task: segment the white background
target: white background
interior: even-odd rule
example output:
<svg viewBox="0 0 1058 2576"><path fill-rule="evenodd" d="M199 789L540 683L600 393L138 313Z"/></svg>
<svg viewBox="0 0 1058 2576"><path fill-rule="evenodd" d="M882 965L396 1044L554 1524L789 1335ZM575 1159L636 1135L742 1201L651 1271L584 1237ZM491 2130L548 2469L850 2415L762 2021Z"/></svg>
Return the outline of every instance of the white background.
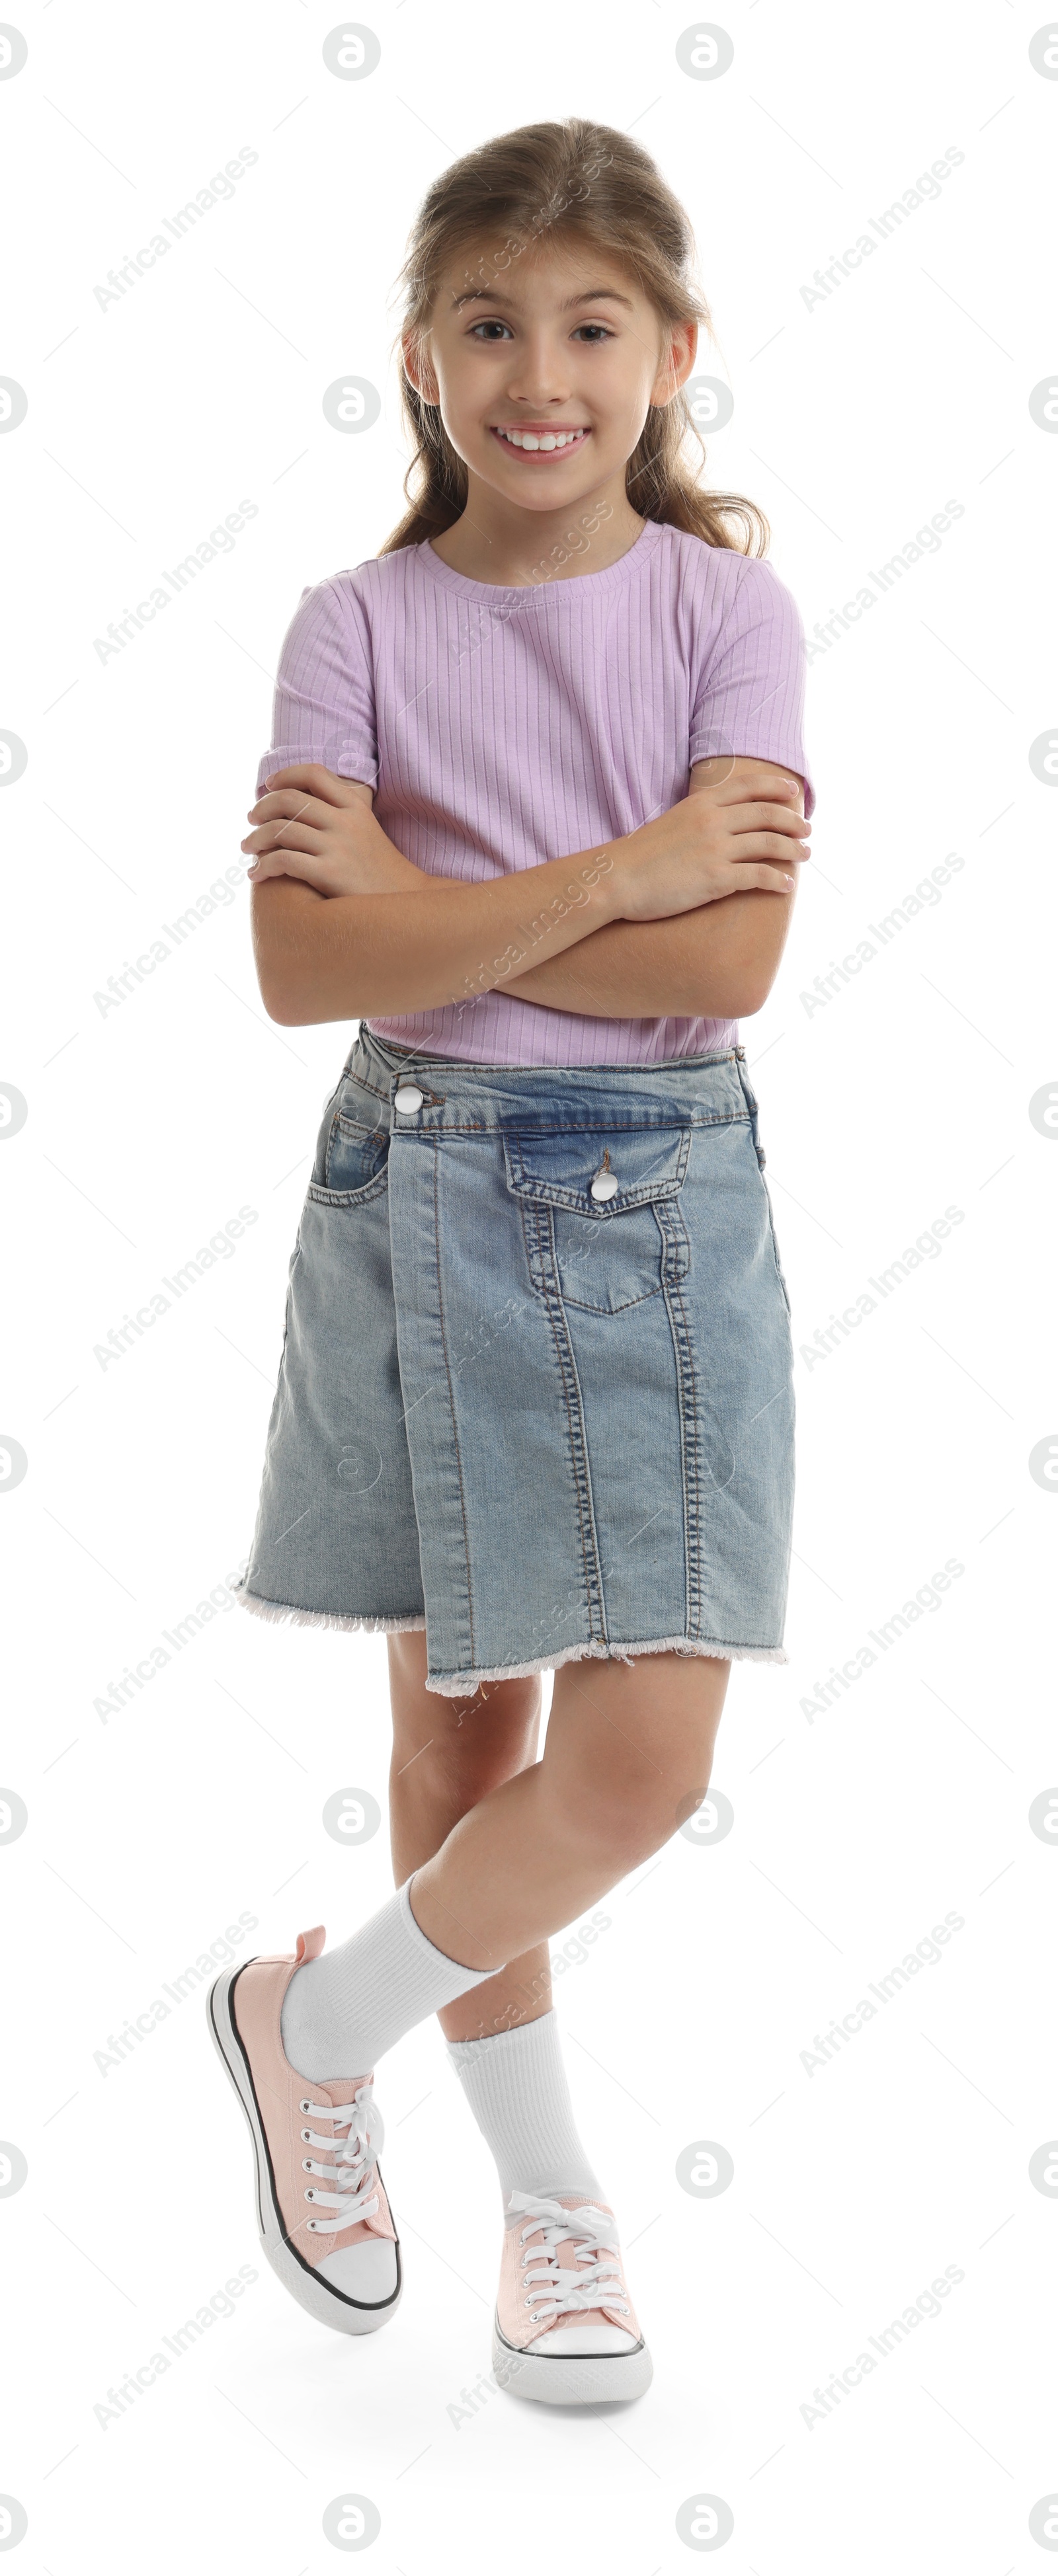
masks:
<svg viewBox="0 0 1058 2576"><path fill-rule="evenodd" d="M380 2572L588 2565L648 2576L690 2564L676 2512L698 2494L729 2504L731 2576L907 2569L1007 2576L1043 2562L1028 2516L1058 2484L1052 2368L1057 2207L1027 2170L1058 2119L1051 2013L1054 1850L1027 1813L1058 1776L1039 1612L1056 1501L1026 1462L1058 1424L1046 1320L1054 1157L1027 1104L1058 1076L1048 843L1056 803L1027 754L1054 722L1051 440L1027 406L1058 355L1046 237L1058 87L1030 64L1031 8L725 4L735 61L714 83L678 68L678 7L380 7L378 70L346 83L325 68L326 4L90 9L54 0L20 18L30 55L0 92L9 271L0 368L28 392L26 421L0 441L10 594L0 712L29 761L3 795L7 981L3 1077L29 1104L0 1157L8 1209L2 1427L29 1459L0 1502L8 1560L6 1779L30 1820L3 1855L9 2007L0 2128L29 2166L0 2211L15 2289L4 2487L27 2512L26 2569L326 2571L325 2506L349 2491L376 2503ZM201 1993L116 2053L114 2038L245 1912L262 1951L322 1917L340 1938L389 1893L386 1834L344 1850L322 1830L323 1800L346 1785L386 1797L384 1641L270 1627L236 1613L223 1587L249 1547L293 1235L319 1115L353 1032L273 1028L256 996L242 883L122 1003L93 998L238 859L282 633L304 585L376 553L404 507L392 283L421 193L458 152L519 122L571 112L633 130L689 208L718 337L698 366L731 382L735 415L710 446L710 479L758 498L809 633L953 498L964 514L809 671L809 747L820 796L812 859L777 993L747 1031L798 1343L799 1491L787 1668L736 1666L715 1769L735 1826L712 1847L680 1838L605 1905L610 1928L555 1983L583 2135L618 2209L657 2376L638 2408L588 2416L527 2407L485 2388L500 2211L492 2168L429 2024L386 2063L387 2175L405 2246L408 2290L393 2326L362 2345L323 2332L283 2296L256 2245L246 2133L207 2042ZM244 145L259 157L226 201L112 304L92 291ZM102 662L93 642L246 498L258 515L155 622ZM799 291L951 145L965 158L864 266L809 308ZM257 1216L235 1249L106 1367L96 1347L244 1205ZM965 865L848 986L814 1009L801 996L952 849ZM963 1918L946 1949L820 2067L801 2056L947 1914ZM101 2420L94 2410L244 2264L258 2277L166 2374ZM814 2421L800 2410L951 2265L961 2274L941 2307ZM825 1357L814 1337L952 1205L963 1222ZM963 1570L931 1608L825 1707L817 1688L951 1558ZM362 438L330 429L321 397L345 370L380 388L382 417ZM679 2152L709 2139L728 2147L735 2178L713 2201L679 2187ZM212 1591L221 1607L139 1687L113 1687Z"/></svg>

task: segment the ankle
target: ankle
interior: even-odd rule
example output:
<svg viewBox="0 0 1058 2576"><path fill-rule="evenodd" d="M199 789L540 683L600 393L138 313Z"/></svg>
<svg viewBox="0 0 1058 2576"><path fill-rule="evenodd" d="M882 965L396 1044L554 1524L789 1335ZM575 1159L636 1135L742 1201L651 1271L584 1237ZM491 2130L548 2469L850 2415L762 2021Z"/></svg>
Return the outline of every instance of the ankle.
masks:
<svg viewBox="0 0 1058 2576"><path fill-rule="evenodd" d="M478 2126L494 2154L505 2208L511 2190L541 2193L548 2197L571 2193L598 2200L602 2190L577 2132L562 2060L556 2014L552 2010L526 2024L485 2038L448 2043L448 2053Z"/></svg>

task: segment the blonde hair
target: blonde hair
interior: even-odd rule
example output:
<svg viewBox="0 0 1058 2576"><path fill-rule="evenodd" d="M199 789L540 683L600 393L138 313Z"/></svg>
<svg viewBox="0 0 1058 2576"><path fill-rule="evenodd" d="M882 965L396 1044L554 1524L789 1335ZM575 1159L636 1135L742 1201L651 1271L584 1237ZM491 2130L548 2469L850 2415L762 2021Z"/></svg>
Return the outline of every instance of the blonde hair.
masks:
<svg viewBox="0 0 1058 2576"><path fill-rule="evenodd" d="M407 296L401 332L410 332L417 350L424 344L443 279L459 253L494 244L482 278L504 272L548 234L563 243L589 244L616 257L653 306L664 328L692 318L708 330L710 312L692 277L694 241L687 215L644 149L619 130L582 118L529 125L492 139L458 160L432 184L419 210L396 286ZM699 536L711 546L763 556L769 540L768 522L755 504L739 495L706 491L683 453L688 433L698 441L703 465L706 451L682 389L663 407L650 407L626 472L626 495L640 516ZM424 402L401 365L402 400L415 451L403 487L410 508L379 551L388 554L450 529L466 507L468 469L447 436L438 407Z"/></svg>

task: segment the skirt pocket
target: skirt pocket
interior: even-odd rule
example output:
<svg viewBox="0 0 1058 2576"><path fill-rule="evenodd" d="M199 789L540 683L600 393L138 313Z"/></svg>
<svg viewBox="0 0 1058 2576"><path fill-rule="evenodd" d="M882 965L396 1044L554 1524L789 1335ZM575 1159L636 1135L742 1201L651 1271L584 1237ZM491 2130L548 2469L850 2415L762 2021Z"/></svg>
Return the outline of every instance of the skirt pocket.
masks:
<svg viewBox="0 0 1058 2576"><path fill-rule="evenodd" d="M361 1198L374 1197L388 1185L389 1128L374 1122L364 1113L370 1107L358 1085L356 1100L348 1098L352 1087L347 1080L328 1105L319 1131L309 1196L318 1203L344 1207Z"/></svg>
<svg viewBox="0 0 1058 2576"><path fill-rule="evenodd" d="M617 1313L661 1293L663 1285L685 1277L690 1266L690 1244L678 1202L687 1168L691 1128L652 1126L552 1131L505 1131L504 1144L507 1186L520 1205L531 1285L538 1296L560 1293L566 1304L598 1313Z"/></svg>

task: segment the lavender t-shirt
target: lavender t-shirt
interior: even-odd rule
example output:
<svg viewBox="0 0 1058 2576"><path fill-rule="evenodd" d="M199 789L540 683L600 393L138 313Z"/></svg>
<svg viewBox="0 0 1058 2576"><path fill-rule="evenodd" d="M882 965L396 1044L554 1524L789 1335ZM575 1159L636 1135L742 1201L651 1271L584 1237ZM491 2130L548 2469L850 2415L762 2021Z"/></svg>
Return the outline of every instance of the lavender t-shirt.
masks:
<svg viewBox="0 0 1058 2576"><path fill-rule="evenodd" d="M609 568L537 586L500 587L473 580L446 566L428 540L338 573L304 593L283 643L276 686L272 746L259 765L258 794L276 769L311 761L372 786L376 817L399 849L423 871L475 883L589 849L629 832L686 796L690 764L725 750L784 764L805 779L807 812L815 802L802 744L803 632L794 600L767 563L717 548L666 525L648 522L628 552ZM730 1020L678 1017L604 1019L523 1001L500 988L451 1005L365 1023L377 1036L419 1049L486 1063L564 1065L649 1063L728 1048L738 1037Z"/></svg>

